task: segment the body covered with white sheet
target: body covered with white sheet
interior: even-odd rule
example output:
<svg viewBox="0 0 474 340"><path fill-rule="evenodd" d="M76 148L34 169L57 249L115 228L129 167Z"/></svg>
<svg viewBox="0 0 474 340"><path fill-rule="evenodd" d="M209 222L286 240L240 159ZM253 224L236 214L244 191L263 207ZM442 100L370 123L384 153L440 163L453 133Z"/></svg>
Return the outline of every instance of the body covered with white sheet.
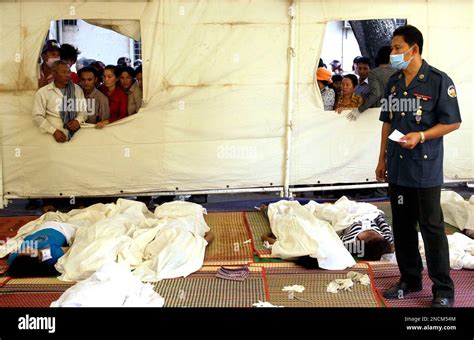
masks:
<svg viewBox="0 0 474 340"><path fill-rule="evenodd" d="M273 203L268 206L268 216L273 234L276 236L276 241L272 247L272 256L286 259L309 255L310 257L317 258L318 262L320 268L332 270L341 270L355 265L355 261L329 223L325 221L318 219L306 208L302 206L296 201L287 201L283 200L276 203Z"/></svg>
<svg viewBox="0 0 474 340"><path fill-rule="evenodd" d="M203 207L197 204L188 202L177 201L166 203L156 208L155 213L156 218L160 220L160 227L153 241L147 245L144 254L145 261L133 273L144 281L157 281L163 279L186 276L200 269L203 265L205 250L208 243L204 238L205 234L210 230L205 221L203 215L207 212Z"/></svg>
<svg viewBox="0 0 474 340"><path fill-rule="evenodd" d="M309 202L304 206L317 218L328 222L336 232L341 232L351 226L354 222L367 220L368 221L373 221L379 215L384 213L373 205L368 203L351 201L347 197L343 196L333 204L331 203L325 203L321 204L314 201Z"/></svg>

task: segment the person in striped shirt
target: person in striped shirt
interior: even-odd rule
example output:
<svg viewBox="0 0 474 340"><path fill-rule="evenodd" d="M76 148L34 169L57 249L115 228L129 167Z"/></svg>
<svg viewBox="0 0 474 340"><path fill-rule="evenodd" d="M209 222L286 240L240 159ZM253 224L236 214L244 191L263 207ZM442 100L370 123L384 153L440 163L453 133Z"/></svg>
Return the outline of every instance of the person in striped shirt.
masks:
<svg viewBox="0 0 474 340"><path fill-rule="evenodd" d="M361 257L365 260L370 261L378 261L381 257L384 254L393 252L393 235L389 226L382 215L378 215L374 220L355 221L349 228L345 229L343 233L340 237L347 249L354 255Z"/></svg>

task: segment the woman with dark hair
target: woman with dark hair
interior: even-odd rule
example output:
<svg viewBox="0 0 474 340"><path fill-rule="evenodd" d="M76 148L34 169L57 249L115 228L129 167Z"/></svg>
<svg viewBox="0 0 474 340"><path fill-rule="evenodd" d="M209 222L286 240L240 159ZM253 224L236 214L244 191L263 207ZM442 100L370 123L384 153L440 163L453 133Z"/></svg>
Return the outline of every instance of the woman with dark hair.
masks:
<svg viewBox="0 0 474 340"><path fill-rule="evenodd" d="M128 115L132 115L138 112L139 108L141 107L142 101L142 93L138 83L135 78L135 72L132 67L127 66L119 69L119 78L120 84L123 89L127 94L128 98L128 105L127 107Z"/></svg>
<svg viewBox="0 0 474 340"><path fill-rule="evenodd" d="M70 67L70 68L75 64L76 64L78 56L81 52L75 47L69 44L62 44L60 48L60 59L66 61ZM80 80L77 74L77 73L71 71L71 79L75 84L79 84Z"/></svg>
<svg viewBox="0 0 474 340"><path fill-rule="evenodd" d="M128 116L128 99L127 95L124 91L118 84L119 72L117 67L113 65L107 65L104 70L104 84L100 87L100 91L105 94L109 101L110 114L110 118L108 120L102 121L96 124L96 128L102 128L106 125L115 121L119 120Z"/></svg>
<svg viewBox="0 0 474 340"><path fill-rule="evenodd" d="M350 110L359 107L363 102L363 98L355 94L355 89L358 83L358 80L356 76L352 74L348 74L343 77L342 84L342 94L336 103L335 107L335 111L340 113L344 110Z"/></svg>

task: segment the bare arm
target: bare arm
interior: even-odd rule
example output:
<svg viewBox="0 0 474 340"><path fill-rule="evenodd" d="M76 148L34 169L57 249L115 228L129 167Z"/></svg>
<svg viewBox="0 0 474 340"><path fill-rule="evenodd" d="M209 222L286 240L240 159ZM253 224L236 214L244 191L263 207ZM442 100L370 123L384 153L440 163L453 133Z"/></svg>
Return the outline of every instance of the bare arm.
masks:
<svg viewBox="0 0 474 340"><path fill-rule="evenodd" d="M384 182L386 177L386 169L385 162L386 154L385 152L387 148L387 143L391 128L391 124L386 122L384 122L382 127L381 134L381 141L379 155L379 159L378 164L376 170L376 177L377 181Z"/></svg>

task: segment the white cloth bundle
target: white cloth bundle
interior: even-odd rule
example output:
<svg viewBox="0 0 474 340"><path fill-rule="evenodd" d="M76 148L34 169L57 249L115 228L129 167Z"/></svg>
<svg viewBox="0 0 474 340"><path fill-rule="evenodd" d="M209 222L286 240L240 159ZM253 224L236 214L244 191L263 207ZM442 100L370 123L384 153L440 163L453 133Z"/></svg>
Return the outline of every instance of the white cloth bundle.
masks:
<svg viewBox="0 0 474 340"><path fill-rule="evenodd" d="M58 300L52 303L50 307L162 307L164 304L164 299L158 294L153 289L150 284L143 284L139 279L132 275L129 268L124 264L120 264L111 262L104 265L96 272L86 279L76 284L65 291Z"/></svg>
<svg viewBox="0 0 474 340"><path fill-rule="evenodd" d="M347 197L343 196L333 204L331 203L325 203L321 204L314 201L308 202L305 206L316 218L328 222L337 233L351 226L355 221L374 220L379 215L384 213L374 205L367 203L361 203L349 200Z"/></svg>
<svg viewBox="0 0 474 340"><path fill-rule="evenodd" d="M474 230L474 194L470 197L469 201L464 200L462 196L453 191L441 191L441 205L443 213L444 219L446 222L462 230L467 229Z"/></svg>
<svg viewBox="0 0 474 340"><path fill-rule="evenodd" d="M355 264L354 260L336 233L327 222L317 219L309 210L302 206L296 201L288 201L282 200L278 202L270 204L268 208L268 215L272 231L277 239L272 248L272 256L286 259L309 255L310 257L317 258L318 262L320 268L332 270L342 270Z"/></svg>

